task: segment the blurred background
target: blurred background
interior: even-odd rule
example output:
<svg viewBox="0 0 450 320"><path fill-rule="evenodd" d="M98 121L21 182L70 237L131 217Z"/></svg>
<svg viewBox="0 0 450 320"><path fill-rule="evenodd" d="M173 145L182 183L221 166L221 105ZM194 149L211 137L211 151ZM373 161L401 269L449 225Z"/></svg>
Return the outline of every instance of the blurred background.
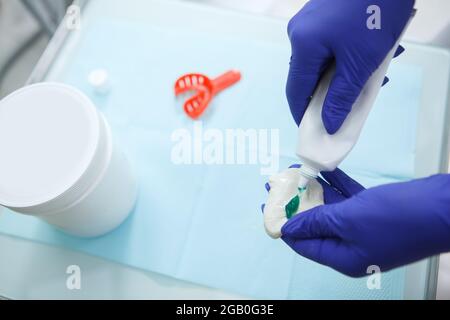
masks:
<svg viewBox="0 0 450 320"><path fill-rule="evenodd" d="M0 0L0 97L23 85L31 72L63 17L70 0Z"/></svg>
<svg viewBox="0 0 450 320"><path fill-rule="evenodd" d="M19 87L23 86L46 47L59 24L72 0L0 0L0 98ZM446 0L416 0L416 6L419 10L413 24L405 38L410 41L450 47L450 2ZM297 12L307 1L303 0L179 0L183 1L191 1L259 14L268 15L280 18L287 19Z"/></svg>

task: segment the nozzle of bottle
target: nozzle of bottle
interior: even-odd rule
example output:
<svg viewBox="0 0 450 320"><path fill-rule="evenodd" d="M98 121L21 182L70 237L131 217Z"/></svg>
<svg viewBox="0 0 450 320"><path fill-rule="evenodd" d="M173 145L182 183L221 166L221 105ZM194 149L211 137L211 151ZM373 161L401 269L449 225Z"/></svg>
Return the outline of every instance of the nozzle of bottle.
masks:
<svg viewBox="0 0 450 320"><path fill-rule="evenodd" d="M302 165L299 169L300 177L298 187L300 189L305 189L310 181L317 178L319 174L319 170L317 170L307 165Z"/></svg>

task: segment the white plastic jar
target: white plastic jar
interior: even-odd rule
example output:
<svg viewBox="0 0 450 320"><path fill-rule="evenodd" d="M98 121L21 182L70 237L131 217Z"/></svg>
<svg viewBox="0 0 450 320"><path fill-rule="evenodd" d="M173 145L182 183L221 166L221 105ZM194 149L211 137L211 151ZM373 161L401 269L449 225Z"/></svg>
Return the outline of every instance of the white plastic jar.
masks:
<svg viewBox="0 0 450 320"><path fill-rule="evenodd" d="M87 96L73 87L57 83L41 83L22 88L3 99L0 104L0 205L19 213L36 216L70 234L85 237L93 237L102 235L118 227L127 217L133 208L137 193L137 185L128 161L113 142L110 129L104 117L96 108Z"/></svg>

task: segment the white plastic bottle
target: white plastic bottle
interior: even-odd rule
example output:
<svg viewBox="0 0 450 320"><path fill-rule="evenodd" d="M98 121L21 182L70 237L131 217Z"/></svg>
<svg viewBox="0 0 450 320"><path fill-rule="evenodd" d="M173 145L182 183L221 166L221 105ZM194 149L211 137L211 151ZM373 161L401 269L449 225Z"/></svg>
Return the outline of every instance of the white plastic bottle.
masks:
<svg viewBox="0 0 450 320"><path fill-rule="evenodd" d="M398 47L403 34L402 34L383 62L368 80L354 104L351 111L344 122L341 128L333 135L328 134L323 124L322 115L322 108L331 82L335 71L334 67L330 68L323 76L316 90L301 122L298 133L298 142L296 154L300 158L302 165L300 172L300 176L299 187L303 188L307 185L309 180L316 178L321 171L333 171L340 164L353 148L359 138L361 131L379 92L382 86L386 73Z"/></svg>
<svg viewBox="0 0 450 320"><path fill-rule="evenodd" d="M298 213L323 203L323 195L320 191L320 185L314 180L321 171L333 171L340 164L353 148L359 138L361 131L383 83L385 75L402 38L402 34L383 62L371 76L353 105L352 110L337 133L333 135L328 134L324 126L322 118L322 109L330 84L335 73L335 68L331 67L323 76L316 90L301 122L298 133L298 143L296 152L301 161L301 169L289 169L271 177L269 182L271 189L264 210L264 221L267 234L275 239L282 236L282 228L289 218L288 214L293 210ZM408 28L406 25L403 32ZM290 205L294 203L294 208Z"/></svg>

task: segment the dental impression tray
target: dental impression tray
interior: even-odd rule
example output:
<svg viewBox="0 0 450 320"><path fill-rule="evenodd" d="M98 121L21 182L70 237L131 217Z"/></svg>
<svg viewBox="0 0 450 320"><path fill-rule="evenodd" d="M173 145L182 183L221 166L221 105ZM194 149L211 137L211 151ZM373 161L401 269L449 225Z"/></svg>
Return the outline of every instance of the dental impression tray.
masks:
<svg viewBox="0 0 450 320"><path fill-rule="evenodd" d="M311 180L306 188L302 189L298 187L300 177L299 168L290 168L271 177L269 180L270 189L268 199L264 211L264 221L266 231L270 237L277 239L282 236L281 230L284 224L295 215L320 205L324 205L323 188L316 180Z"/></svg>

